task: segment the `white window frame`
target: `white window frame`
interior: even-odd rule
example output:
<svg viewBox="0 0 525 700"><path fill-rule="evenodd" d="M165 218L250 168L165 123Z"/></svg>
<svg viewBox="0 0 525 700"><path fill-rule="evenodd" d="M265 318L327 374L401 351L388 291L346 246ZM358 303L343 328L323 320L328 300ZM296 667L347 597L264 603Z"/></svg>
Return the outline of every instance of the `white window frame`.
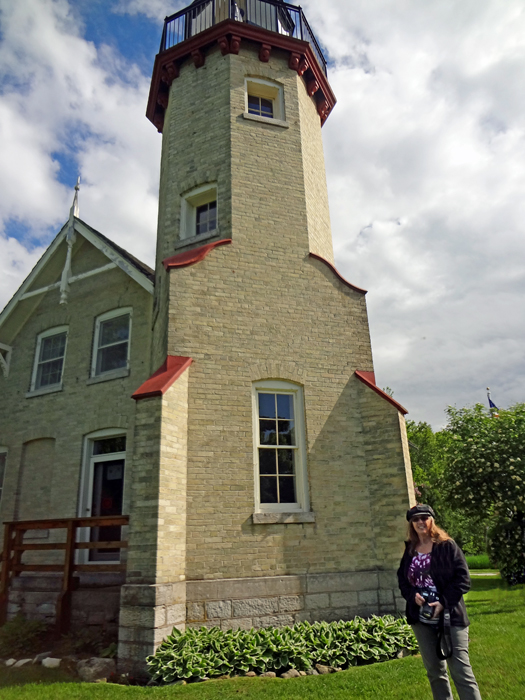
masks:
<svg viewBox="0 0 525 700"><path fill-rule="evenodd" d="M68 336L69 330L68 326L60 326L51 328L38 334L33 366L30 388L30 393L46 393L61 390L67 350ZM60 381L54 384L41 387L36 387L36 383L38 374L38 368L40 364L39 359L42 342L45 339L57 335L63 334L64 332L66 336L66 340L64 350L62 369Z"/></svg>
<svg viewBox="0 0 525 700"><path fill-rule="evenodd" d="M218 235L219 231L219 205L217 193L217 182L212 182L197 187L188 192L181 195L181 218L180 239L187 243L195 241L201 241ZM215 229L206 233L197 235L196 230L196 213L198 207L212 202L216 201L216 209L217 223Z"/></svg>
<svg viewBox="0 0 525 700"><path fill-rule="evenodd" d="M121 307L104 313L98 316L95 321L95 326L92 355L91 372L91 379L125 375L129 372L130 362L130 355L132 328L132 307ZM129 327L126 366L117 369L109 370L96 374L99 346L98 348L101 324L105 321L125 315L129 315Z"/></svg>
<svg viewBox="0 0 525 700"><path fill-rule="evenodd" d="M3 489L5 481L5 477L7 469L7 461L8 449L9 448L0 446L0 455L5 455L5 460L4 471L2 475L0 475L1 476L0 483L0 506L2 501Z"/></svg>
<svg viewBox="0 0 525 700"><path fill-rule="evenodd" d="M96 431L85 436L84 442L82 466L78 504L78 517L91 517L91 507L95 462L108 461L116 459L125 459L123 491L125 489L126 471L126 456L128 452L128 440L127 431L120 428L108 428ZM96 440L122 436L126 437L126 451L93 456L93 444ZM96 564L101 562L89 561L89 549L82 549L77 551L77 563L88 564ZM90 542L90 528L78 528L78 542ZM118 556L114 561L119 561Z"/></svg>
<svg viewBox="0 0 525 700"><path fill-rule="evenodd" d="M281 84L271 81L253 77L246 77L244 89L245 95L245 110L243 116L244 118L280 126L289 126L285 120L284 97L283 87ZM273 106L273 116L269 117L252 114L248 111L248 97L249 95L270 100Z"/></svg>
<svg viewBox="0 0 525 700"><path fill-rule="evenodd" d="M262 380L254 382L252 390L254 477L254 485L255 513L300 513L309 512L310 508L308 489L306 458L306 442L304 404L304 393L300 385L282 380ZM296 497L297 501L293 503L260 503L259 461L258 449L259 445L259 419L258 396L259 392L292 395L293 400L296 441L295 477Z"/></svg>

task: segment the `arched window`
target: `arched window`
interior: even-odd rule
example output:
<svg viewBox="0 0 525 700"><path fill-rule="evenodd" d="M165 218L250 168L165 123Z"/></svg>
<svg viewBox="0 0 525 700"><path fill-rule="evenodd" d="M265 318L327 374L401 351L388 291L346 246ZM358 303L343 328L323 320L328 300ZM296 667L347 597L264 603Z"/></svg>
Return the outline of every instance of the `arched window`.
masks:
<svg viewBox="0 0 525 700"><path fill-rule="evenodd" d="M302 389L298 384L277 380L256 381L253 386L254 459L255 467L255 512L305 512L309 510L306 468L306 449L304 419L304 402Z"/></svg>

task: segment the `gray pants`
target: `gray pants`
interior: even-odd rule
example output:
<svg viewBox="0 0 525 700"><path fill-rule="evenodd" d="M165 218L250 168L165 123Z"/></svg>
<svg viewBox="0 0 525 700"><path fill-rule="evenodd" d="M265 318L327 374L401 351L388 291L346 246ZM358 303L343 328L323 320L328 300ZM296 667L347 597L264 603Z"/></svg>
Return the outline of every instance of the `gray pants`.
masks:
<svg viewBox="0 0 525 700"><path fill-rule="evenodd" d="M447 673L447 663L459 696L460 700L481 700L479 689L470 664L468 649L468 627L451 627L451 634L453 650L453 655L446 662L438 658L436 650L437 638L437 630L431 626L421 623L411 625L417 640L423 661L431 687L434 700L453 700L451 689Z"/></svg>

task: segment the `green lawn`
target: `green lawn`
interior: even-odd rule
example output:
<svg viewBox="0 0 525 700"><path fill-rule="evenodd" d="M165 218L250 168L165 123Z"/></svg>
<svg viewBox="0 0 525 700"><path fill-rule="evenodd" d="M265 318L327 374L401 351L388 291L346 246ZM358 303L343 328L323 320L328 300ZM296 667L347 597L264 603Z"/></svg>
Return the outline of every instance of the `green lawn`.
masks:
<svg viewBox="0 0 525 700"><path fill-rule="evenodd" d="M36 667L28 669L0 669L0 699L5 700L90 700L123 698L132 700L136 698L190 700L226 700L242 697L252 700L326 700L431 700L431 694L420 657L409 658L368 666L357 667L329 676L306 677L284 681L280 679L246 678L162 688L125 687L105 684L84 684L65 682L63 674ZM484 700L525 700L525 585L509 589L499 576L481 577L474 578L472 591L467 595L467 605L471 622L471 658Z"/></svg>

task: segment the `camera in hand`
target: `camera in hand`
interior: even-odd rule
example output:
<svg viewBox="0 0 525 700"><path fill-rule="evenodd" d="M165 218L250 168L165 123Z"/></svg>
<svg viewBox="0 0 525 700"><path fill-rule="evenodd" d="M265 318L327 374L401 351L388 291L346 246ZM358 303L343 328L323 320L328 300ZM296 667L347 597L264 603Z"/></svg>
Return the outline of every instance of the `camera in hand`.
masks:
<svg viewBox="0 0 525 700"><path fill-rule="evenodd" d="M434 606L430 606L430 603L438 602L439 598L437 592L431 589L427 588L421 588L423 589L418 589L418 593L423 597L425 601L421 607L420 616L430 621L433 617L435 610Z"/></svg>

